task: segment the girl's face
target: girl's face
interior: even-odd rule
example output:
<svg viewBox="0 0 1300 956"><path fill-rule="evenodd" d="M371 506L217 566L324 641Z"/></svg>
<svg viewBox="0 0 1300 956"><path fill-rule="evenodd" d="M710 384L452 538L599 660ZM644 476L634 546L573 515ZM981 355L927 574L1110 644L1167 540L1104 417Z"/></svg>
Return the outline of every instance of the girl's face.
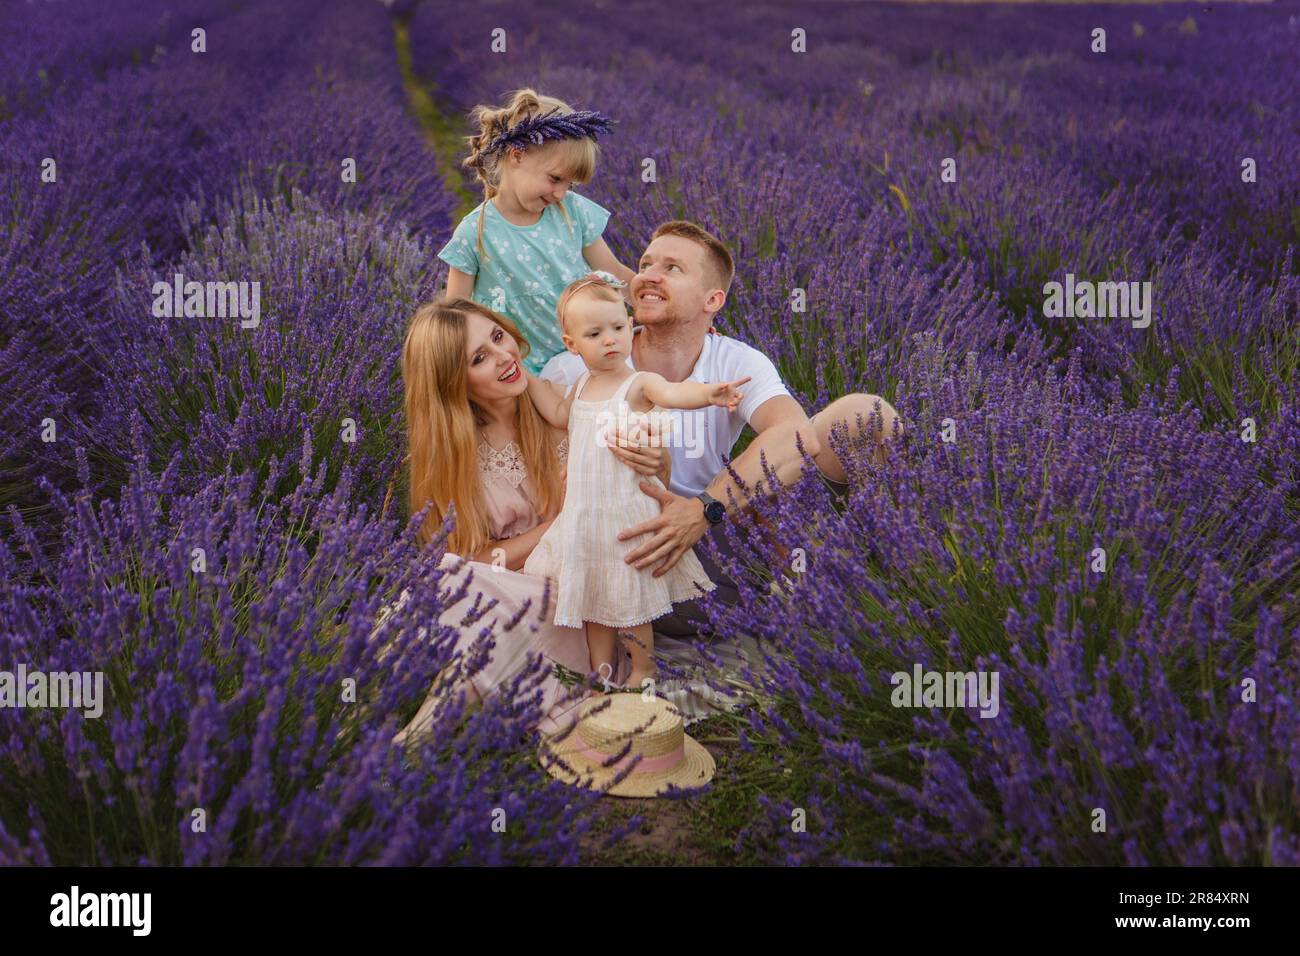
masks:
<svg viewBox="0 0 1300 956"><path fill-rule="evenodd" d="M569 171L562 162L563 154L549 145L527 150L511 150L507 157L508 185L521 207L529 211L540 213L548 206L562 201L573 181Z"/></svg>
<svg viewBox="0 0 1300 956"><path fill-rule="evenodd" d="M517 342L501 325L476 312L469 312L466 327L467 366L467 387L469 398L481 404L488 404L517 397L527 389L527 382L522 369Z"/></svg>
<svg viewBox="0 0 1300 956"><path fill-rule="evenodd" d="M562 339L569 350L580 355L590 371L611 371L625 363L632 347L633 334L631 321L623 303L607 301L580 293L566 305L566 329Z"/></svg>

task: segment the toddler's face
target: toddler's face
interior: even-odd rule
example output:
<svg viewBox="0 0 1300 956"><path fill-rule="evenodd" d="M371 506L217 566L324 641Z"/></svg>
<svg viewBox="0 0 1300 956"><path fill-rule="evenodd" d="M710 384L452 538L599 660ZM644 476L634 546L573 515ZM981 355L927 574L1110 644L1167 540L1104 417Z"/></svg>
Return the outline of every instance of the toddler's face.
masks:
<svg viewBox="0 0 1300 956"><path fill-rule="evenodd" d="M591 371L610 371L626 363L632 344L632 323L622 302L612 302L579 293L566 306L566 329L563 340L569 351L579 354Z"/></svg>
<svg viewBox="0 0 1300 956"><path fill-rule="evenodd" d="M510 169L510 184L520 204L528 210L540 213L548 206L562 201L573 181L562 161L563 154L548 146L521 151L512 151L507 161Z"/></svg>

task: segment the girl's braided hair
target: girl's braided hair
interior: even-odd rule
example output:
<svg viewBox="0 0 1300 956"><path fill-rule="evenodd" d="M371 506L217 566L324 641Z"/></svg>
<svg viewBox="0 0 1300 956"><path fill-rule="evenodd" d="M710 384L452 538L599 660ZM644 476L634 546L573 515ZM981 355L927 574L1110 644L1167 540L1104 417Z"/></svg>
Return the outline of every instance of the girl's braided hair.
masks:
<svg viewBox="0 0 1300 956"><path fill-rule="evenodd" d="M478 105L470 112L471 122L479 128L475 134L467 137L468 155L462 164L483 188L484 200L477 225L477 249L480 260L489 259L483 240L486 205L500 191L501 161L515 149L525 149L553 143L565 149L563 159L572 180L587 183L594 174L598 152L595 135L610 132L614 121L594 111L576 111L560 99L540 94L529 87L512 92L505 107ZM572 224L564 204L560 203L560 211L571 230Z"/></svg>

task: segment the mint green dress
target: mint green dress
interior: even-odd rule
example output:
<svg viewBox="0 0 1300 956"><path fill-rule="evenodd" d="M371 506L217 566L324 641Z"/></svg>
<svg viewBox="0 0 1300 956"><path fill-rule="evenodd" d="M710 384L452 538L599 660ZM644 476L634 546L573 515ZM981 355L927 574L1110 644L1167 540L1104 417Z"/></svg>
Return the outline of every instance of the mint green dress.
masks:
<svg viewBox="0 0 1300 956"><path fill-rule="evenodd" d="M610 214L605 208L569 189L562 204L568 213L568 223L557 205L546 206L538 222L529 227L510 224L491 201L482 203L458 224L449 242L438 252L439 259L476 278L471 299L513 319L532 347L523 364L536 375L550 358L564 350L555 310L561 293L569 283L592 272L581 251L601 238ZM476 245L478 220L487 208L483 239L487 260L481 259Z"/></svg>

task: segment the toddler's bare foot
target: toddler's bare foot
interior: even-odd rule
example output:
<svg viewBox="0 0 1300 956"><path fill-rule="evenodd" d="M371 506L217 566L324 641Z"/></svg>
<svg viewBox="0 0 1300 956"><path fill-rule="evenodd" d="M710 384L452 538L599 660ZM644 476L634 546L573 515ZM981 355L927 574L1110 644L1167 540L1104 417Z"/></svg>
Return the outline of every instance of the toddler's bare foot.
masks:
<svg viewBox="0 0 1300 956"><path fill-rule="evenodd" d="M624 687L630 690L635 690L639 691L643 689L643 682L647 680L657 680L657 668L651 667L646 669L639 669L635 668L630 672Z"/></svg>

